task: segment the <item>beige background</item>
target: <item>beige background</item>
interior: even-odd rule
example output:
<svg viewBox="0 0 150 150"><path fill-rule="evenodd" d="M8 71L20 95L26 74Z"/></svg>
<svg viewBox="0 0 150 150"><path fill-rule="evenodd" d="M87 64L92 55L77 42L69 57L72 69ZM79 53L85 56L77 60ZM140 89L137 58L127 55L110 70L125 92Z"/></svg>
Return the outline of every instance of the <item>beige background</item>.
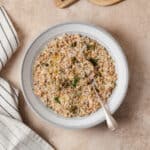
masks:
<svg viewBox="0 0 150 150"><path fill-rule="evenodd" d="M49 27L62 22L71 21L80 21L90 23L101 26L105 28L112 33L122 46L129 62L130 72L131 78L128 92L124 102L116 113L115 116L119 124L119 129L114 132L109 131L104 123L93 128L82 130L69 130L56 127L56 126L47 124L30 111L26 104L22 103L20 107L23 115L24 120L27 124L41 135L45 139L50 142L54 143L58 150L128 150L150 150L150 53L150 4L149 0L126 0L119 4L109 7L99 7L90 3L85 0L81 0L69 8L63 10L56 8L52 0L2 0L3 3L15 25L21 41L21 45L17 52L9 62L1 74L4 77L8 79L13 83L20 88L21 63L27 48L32 40L43 31ZM22 102L21 98L20 102Z"/></svg>

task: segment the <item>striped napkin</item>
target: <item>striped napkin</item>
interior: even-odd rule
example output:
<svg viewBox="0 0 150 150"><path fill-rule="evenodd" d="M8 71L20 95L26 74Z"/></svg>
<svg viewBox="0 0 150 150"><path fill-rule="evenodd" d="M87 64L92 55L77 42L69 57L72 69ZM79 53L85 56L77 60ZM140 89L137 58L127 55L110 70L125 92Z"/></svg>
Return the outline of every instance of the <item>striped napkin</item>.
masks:
<svg viewBox="0 0 150 150"><path fill-rule="evenodd" d="M0 150L53 150L52 146L51 146L38 135L23 123L18 109L18 95L19 93L17 89L10 85L7 81L0 77ZM8 60L10 58L17 48L19 44L19 42L17 34L5 10L1 5L0 10L0 70L2 69Z"/></svg>

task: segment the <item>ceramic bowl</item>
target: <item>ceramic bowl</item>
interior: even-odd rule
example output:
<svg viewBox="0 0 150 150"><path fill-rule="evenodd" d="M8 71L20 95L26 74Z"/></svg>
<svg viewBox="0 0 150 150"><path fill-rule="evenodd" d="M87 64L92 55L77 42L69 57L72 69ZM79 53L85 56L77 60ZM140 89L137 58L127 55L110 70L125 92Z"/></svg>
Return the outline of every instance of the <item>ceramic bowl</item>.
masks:
<svg viewBox="0 0 150 150"><path fill-rule="evenodd" d="M112 57L115 63L116 70L118 77L115 89L114 89L112 94L108 100L107 103L109 107L111 112L114 113L119 107L123 101L124 98L127 90L129 77L127 61L122 49L116 40L106 31L102 28L100 27L96 27L88 24L76 23L66 23L64 24L57 25L55 26L50 28L35 39L34 41L28 49L25 55L22 67L22 73L21 77L22 83L22 88L25 99L28 104L36 114L37 114L42 118L47 121L54 124L68 128L88 128L96 125L101 123L105 120L105 116L103 110L100 108L99 110L92 114L88 116L83 117L65 118L55 113L50 109L45 106L38 97L35 96L32 89L32 69L34 61L36 57L41 50L47 43L49 40L54 38L62 34L67 33L78 33L82 35L85 35L95 40L104 46Z"/></svg>

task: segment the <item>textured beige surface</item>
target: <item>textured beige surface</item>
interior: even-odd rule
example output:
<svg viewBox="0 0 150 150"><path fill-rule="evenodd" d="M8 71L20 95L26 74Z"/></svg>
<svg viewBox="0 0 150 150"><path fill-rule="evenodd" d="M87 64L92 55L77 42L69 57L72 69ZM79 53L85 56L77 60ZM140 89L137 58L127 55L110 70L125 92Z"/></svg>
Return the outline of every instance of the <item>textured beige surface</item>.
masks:
<svg viewBox="0 0 150 150"><path fill-rule="evenodd" d="M104 27L113 34L123 47L129 62L131 76L129 90L124 102L116 113L115 115L120 127L116 132L111 132L106 128L105 123L94 128L76 131L59 128L53 125L49 125L42 121L34 114L30 111L26 104L23 104L22 108L23 115L26 123L35 130L48 141L53 142L59 150L150 150L150 53L150 4L149 0L127 0L111 7L101 7L91 4L84 0L80 1L68 8L63 10L56 8L52 0L3 0L3 3L16 26L21 40L21 45L18 51L10 61L1 74L20 88L21 63L27 47L34 38L40 33L52 25L68 21L79 21L91 23Z"/></svg>

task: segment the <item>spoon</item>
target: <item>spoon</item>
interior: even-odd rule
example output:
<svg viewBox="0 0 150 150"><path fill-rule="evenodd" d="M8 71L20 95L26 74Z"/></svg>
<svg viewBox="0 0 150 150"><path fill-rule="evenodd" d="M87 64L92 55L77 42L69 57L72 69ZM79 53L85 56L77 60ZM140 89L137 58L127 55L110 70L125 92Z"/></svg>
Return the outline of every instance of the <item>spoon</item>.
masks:
<svg viewBox="0 0 150 150"><path fill-rule="evenodd" d="M91 74L89 77L89 78L92 82L91 83L97 97L103 109L105 115L107 126L107 127L113 131L118 127L118 125L116 121L112 115L108 107L105 105L104 104L101 98L100 97L98 90L96 87L97 87L97 85L94 79L94 74ZM89 62L85 57L83 53L84 49L85 48L82 48L81 53L81 54L85 60Z"/></svg>
<svg viewBox="0 0 150 150"><path fill-rule="evenodd" d="M110 111L106 105L105 106L102 100L99 95L98 91L96 87L97 87L96 84L95 80L93 78L92 86L97 97L103 109L106 119L106 121L108 128L112 130L113 132L118 126L118 125L116 121L112 115Z"/></svg>

